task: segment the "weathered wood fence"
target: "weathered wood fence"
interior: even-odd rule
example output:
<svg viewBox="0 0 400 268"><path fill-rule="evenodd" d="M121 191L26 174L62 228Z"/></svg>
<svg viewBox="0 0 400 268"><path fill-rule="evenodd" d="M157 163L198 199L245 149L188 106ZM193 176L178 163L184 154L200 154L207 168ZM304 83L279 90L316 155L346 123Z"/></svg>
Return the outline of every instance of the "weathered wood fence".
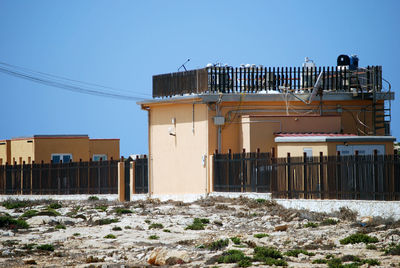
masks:
<svg viewBox="0 0 400 268"><path fill-rule="evenodd" d="M277 198L326 199L389 200L400 200L400 159L398 155L372 155L338 156L300 157L274 158L269 153L240 153L236 154L215 154L213 167L214 191L231 192L271 192L273 197Z"/></svg>
<svg viewBox="0 0 400 268"><path fill-rule="evenodd" d="M118 172L117 170L118 160L110 160L108 161L101 161L58 163L41 163L5 165L0 165L0 194L112 194L117 193L118 183Z"/></svg>

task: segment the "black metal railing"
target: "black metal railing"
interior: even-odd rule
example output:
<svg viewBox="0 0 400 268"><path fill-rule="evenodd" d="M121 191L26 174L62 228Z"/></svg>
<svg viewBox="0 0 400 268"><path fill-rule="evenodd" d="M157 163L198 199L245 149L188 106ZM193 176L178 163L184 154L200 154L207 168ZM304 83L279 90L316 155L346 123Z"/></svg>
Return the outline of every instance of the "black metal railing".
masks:
<svg viewBox="0 0 400 268"><path fill-rule="evenodd" d="M202 69L153 76L153 97L169 97L177 95L207 93L255 93L272 90L282 92L288 90L294 91L299 93L311 91L321 75L318 88L325 91L348 92L359 92L364 93L381 91L382 87L382 66L370 66L353 70L335 66L333 67L312 67L308 68L302 67L236 67L210 67Z"/></svg>
<svg viewBox="0 0 400 268"><path fill-rule="evenodd" d="M270 192L274 198L329 199L387 200L400 200L400 159L398 155L375 155L300 157L274 158L268 153L242 153L238 154L214 154L214 191L231 192Z"/></svg>

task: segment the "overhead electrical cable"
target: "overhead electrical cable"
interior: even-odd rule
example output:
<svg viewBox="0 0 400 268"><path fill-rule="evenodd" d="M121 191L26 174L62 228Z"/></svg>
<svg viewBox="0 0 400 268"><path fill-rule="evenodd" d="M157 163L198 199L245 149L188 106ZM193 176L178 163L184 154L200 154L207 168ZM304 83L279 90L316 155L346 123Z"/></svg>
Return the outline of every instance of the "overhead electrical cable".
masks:
<svg viewBox="0 0 400 268"><path fill-rule="evenodd" d="M127 100L134 101L142 100L151 96L145 94L124 90L118 89L101 85L67 78L42 72L36 71L6 63L0 61L0 72L16 77L45 85L62 89L74 92L105 97ZM117 92L122 92L133 93L131 94L123 94Z"/></svg>

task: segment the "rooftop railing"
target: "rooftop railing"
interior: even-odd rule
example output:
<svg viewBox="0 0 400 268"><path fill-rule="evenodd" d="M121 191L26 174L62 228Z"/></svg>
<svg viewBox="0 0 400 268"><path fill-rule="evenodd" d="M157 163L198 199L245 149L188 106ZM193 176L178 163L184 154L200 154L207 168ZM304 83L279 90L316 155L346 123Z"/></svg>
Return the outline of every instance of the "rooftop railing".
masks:
<svg viewBox="0 0 400 268"><path fill-rule="evenodd" d="M359 92L363 93L374 92L380 92L382 89L382 66L369 66L365 68L359 68L355 70L350 70L342 66L326 67L277 67L215 67L217 66L188 71L158 75L153 76L153 98L164 97L169 97L188 94L215 93L267 93L270 91L285 92L289 90L295 93L307 93L312 91L319 77L320 79L318 86L318 90L337 92Z"/></svg>

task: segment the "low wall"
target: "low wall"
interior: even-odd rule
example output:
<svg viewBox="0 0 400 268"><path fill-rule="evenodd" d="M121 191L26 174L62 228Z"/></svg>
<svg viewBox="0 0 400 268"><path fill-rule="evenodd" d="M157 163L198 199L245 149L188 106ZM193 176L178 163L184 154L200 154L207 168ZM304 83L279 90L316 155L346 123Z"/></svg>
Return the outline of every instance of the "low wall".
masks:
<svg viewBox="0 0 400 268"><path fill-rule="evenodd" d="M357 212L359 217L363 217L367 216L387 218L392 218L395 220L400 220L400 201L380 201L358 200L313 200L291 199L273 199L278 203L286 208L299 209L305 209L311 211L324 213L330 213L335 211L339 211L341 207L346 207L349 209Z"/></svg>

